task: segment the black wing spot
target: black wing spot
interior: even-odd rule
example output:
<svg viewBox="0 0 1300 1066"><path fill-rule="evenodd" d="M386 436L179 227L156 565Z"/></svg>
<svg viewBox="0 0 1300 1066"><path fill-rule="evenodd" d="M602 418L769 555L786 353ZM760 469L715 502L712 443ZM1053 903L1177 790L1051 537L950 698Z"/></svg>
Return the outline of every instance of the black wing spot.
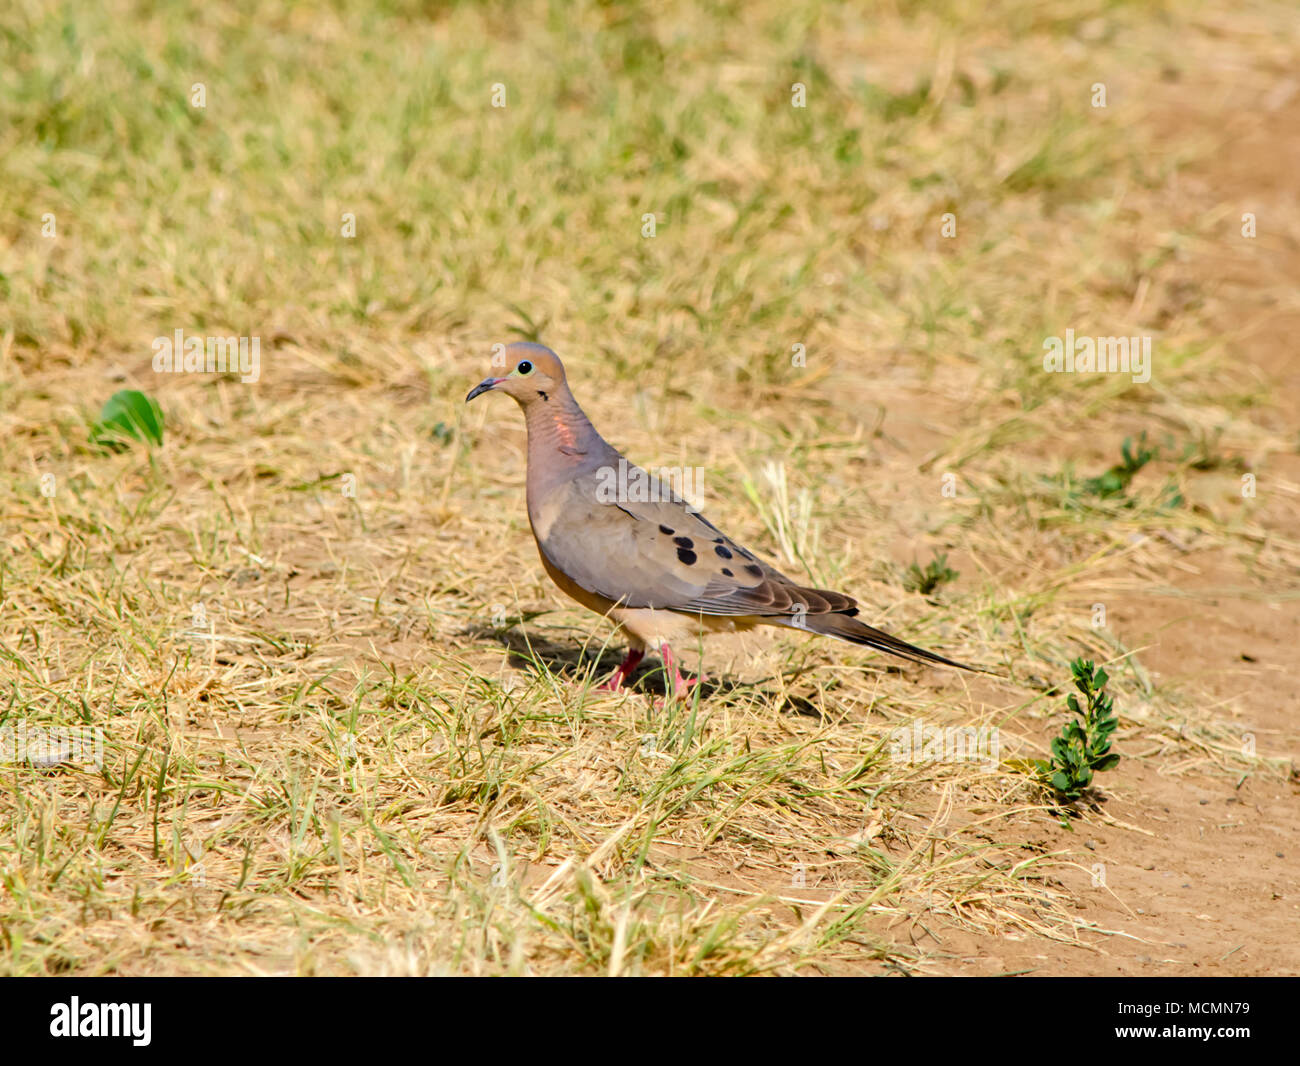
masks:
<svg viewBox="0 0 1300 1066"><path fill-rule="evenodd" d="M690 550L694 548L693 540L688 537L682 536L674 538L674 543L681 548Z"/></svg>
<svg viewBox="0 0 1300 1066"><path fill-rule="evenodd" d="M686 565L692 565L696 563L697 559L697 555L692 551L686 548L677 548L677 556L680 561Z"/></svg>
<svg viewBox="0 0 1300 1066"><path fill-rule="evenodd" d="M728 577L734 577L733 573L730 569L726 568L722 568L721 571L722 574Z"/></svg>
<svg viewBox="0 0 1300 1066"><path fill-rule="evenodd" d="M755 577L762 577L762 569L756 565L747 565L745 568L746 572Z"/></svg>
<svg viewBox="0 0 1300 1066"><path fill-rule="evenodd" d="M717 546L714 550L718 556L724 559L732 559L732 552L723 546Z"/></svg>
<svg viewBox="0 0 1300 1066"><path fill-rule="evenodd" d="M659 528L660 532L664 534L669 536L673 535L675 531L674 529L660 523Z"/></svg>

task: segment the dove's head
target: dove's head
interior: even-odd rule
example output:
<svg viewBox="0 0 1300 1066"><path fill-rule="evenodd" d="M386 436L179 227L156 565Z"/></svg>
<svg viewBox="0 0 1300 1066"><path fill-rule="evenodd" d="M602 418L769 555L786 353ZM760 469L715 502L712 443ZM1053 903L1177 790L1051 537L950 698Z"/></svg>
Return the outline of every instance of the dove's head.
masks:
<svg viewBox="0 0 1300 1066"><path fill-rule="evenodd" d="M526 409L534 404L547 402L553 397L568 392L564 369L556 353L541 345L518 341L505 348L505 367L499 368L502 376L490 376L472 389L466 399L466 403L485 392L494 391L507 393Z"/></svg>

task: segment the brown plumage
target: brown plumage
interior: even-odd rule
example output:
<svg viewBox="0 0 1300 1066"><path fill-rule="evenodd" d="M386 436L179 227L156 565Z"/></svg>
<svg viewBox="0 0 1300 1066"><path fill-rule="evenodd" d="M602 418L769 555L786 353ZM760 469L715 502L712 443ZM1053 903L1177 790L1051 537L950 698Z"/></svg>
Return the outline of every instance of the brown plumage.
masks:
<svg viewBox="0 0 1300 1066"><path fill-rule="evenodd" d="M761 624L797 628L885 651L910 660L973 669L901 640L859 621L857 603L844 593L802 587L723 534L664 483L632 464L600 437L571 394L560 358L541 345L518 343L507 347L507 374L486 379L469 393L466 402L487 391L506 392L523 408L528 432L527 504L530 522L545 570L562 590L589 609L615 620L630 636L629 656L604 687L618 688L650 646L659 649L679 691L685 687L673 661L670 643L704 631L748 629Z"/></svg>

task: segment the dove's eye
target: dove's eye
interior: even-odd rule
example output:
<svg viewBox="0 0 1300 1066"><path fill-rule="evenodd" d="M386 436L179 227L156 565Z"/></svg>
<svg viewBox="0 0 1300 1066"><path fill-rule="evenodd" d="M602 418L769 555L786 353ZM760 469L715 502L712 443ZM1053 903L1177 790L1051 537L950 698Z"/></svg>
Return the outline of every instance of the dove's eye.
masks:
<svg viewBox="0 0 1300 1066"><path fill-rule="evenodd" d="M533 371L533 366L531 362L523 359L517 366L516 371L522 376L526 376Z"/></svg>

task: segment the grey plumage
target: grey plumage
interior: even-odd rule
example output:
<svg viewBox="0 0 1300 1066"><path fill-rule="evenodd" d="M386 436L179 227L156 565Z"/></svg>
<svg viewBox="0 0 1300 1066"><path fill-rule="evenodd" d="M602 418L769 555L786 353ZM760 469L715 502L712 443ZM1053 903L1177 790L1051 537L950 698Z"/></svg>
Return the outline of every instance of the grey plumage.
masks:
<svg viewBox="0 0 1300 1066"><path fill-rule="evenodd" d="M630 634L631 653L610 687L617 687L646 646L659 647L670 663L669 643L699 630L746 629L762 624L796 628L884 651L908 660L974 669L911 644L860 621L858 604L844 593L801 586L726 536L665 484L626 460L598 434L571 394L560 359L546 347L520 343L507 348L508 374L486 379L469 394L467 401L487 391L505 391L523 407L528 430L527 498L529 517L544 567L561 588L584 605L620 624ZM610 492L611 481L638 486L635 494Z"/></svg>

